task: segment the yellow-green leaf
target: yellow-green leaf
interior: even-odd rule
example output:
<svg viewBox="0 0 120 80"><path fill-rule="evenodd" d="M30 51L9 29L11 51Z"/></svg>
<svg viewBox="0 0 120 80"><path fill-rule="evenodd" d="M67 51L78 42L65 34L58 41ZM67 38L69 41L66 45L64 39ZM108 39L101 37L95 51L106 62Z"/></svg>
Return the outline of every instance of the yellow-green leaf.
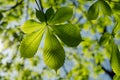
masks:
<svg viewBox="0 0 120 80"><path fill-rule="evenodd" d="M80 28L79 27L72 24L65 24L63 25L53 25L52 27L55 32L62 41L67 45L73 47L75 47L82 41L80 33Z"/></svg>
<svg viewBox="0 0 120 80"><path fill-rule="evenodd" d="M113 80L120 80L120 76L115 75L113 78Z"/></svg>
<svg viewBox="0 0 120 80"><path fill-rule="evenodd" d="M22 41L20 47L20 52L22 57L27 58L33 57L34 55L37 51L40 44L40 40L41 41L44 30L42 29L38 30L40 31L34 32L32 33L27 35Z"/></svg>
<svg viewBox="0 0 120 80"><path fill-rule="evenodd" d="M49 67L55 70L59 69L64 63L65 57L65 53L63 48L57 39L54 34L51 34L53 33L49 31L51 30L47 30L45 40L43 57L45 64Z"/></svg>
<svg viewBox="0 0 120 80"><path fill-rule="evenodd" d="M93 20L97 18L99 14L99 8L98 1L96 2L90 6L89 10L88 8L87 16L88 20Z"/></svg>
<svg viewBox="0 0 120 80"><path fill-rule="evenodd" d="M113 70L117 76L120 75L120 53L118 47L115 43L113 39L112 39L110 44L111 46L111 50L112 48L111 53L111 65Z"/></svg>
<svg viewBox="0 0 120 80"><path fill-rule="evenodd" d="M110 16L111 16L112 12L111 8L108 3L103 0L100 0L98 1L100 5L101 11L103 11L104 14Z"/></svg>
<svg viewBox="0 0 120 80"><path fill-rule="evenodd" d="M25 33L31 33L35 31L37 31L45 26L45 24L43 23L36 22L36 21L31 19L31 20L26 21L21 27L21 30Z"/></svg>
<svg viewBox="0 0 120 80"><path fill-rule="evenodd" d="M107 32L103 34L100 39L99 44L101 45L105 45L107 42L108 44L111 37L111 34Z"/></svg>
<svg viewBox="0 0 120 80"><path fill-rule="evenodd" d="M73 13L73 12L72 8L67 7L63 7L59 9L58 9L53 17L53 18L50 19L49 23L51 24L55 24L64 22L68 20L72 17Z"/></svg>

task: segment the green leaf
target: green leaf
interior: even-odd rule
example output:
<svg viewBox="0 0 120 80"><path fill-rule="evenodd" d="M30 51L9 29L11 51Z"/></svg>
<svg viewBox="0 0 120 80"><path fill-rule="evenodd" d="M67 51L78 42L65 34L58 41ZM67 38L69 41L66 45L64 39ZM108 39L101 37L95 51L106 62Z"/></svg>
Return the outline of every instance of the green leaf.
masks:
<svg viewBox="0 0 120 80"><path fill-rule="evenodd" d="M110 37L111 39L111 34L107 32L103 34L100 39L99 43L100 45L104 45L108 43L109 43Z"/></svg>
<svg viewBox="0 0 120 80"><path fill-rule="evenodd" d="M120 80L120 76L115 75L113 78L113 80Z"/></svg>
<svg viewBox="0 0 120 80"><path fill-rule="evenodd" d="M1 12L0 13L0 21L3 17L3 16Z"/></svg>
<svg viewBox="0 0 120 80"><path fill-rule="evenodd" d="M111 51L111 60L110 58L111 65L113 70L117 76L120 75L120 53L118 47L115 43L113 39L112 38L111 43L110 45L112 50Z"/></svg>
<svg viewBox="0 0 120 80"><path fill-rule="evenodd" d="M110 16L111 16L112 12L112 11L109 5L103 0L100 0L98 1L100 5L101 11L103 11L104 14Z"/></svg>
<svg viewBox="0 0 120 80"><path fill-rule="evenodd" d="M71 8L65 7L61 7L63 8L58 9L55 14L53 18L51 19L49 23L51 24L55 24L64 22L68 20L72 17L73 13L73 10Z"/></svg>
<svg viewBox="0 0 120 80"><path fill-rule="evenodd" d="M36 10L36 16L39 21L43 22L47 21L45 19L45 15L42 11L38 10Z"/></svg>
<svg viewBox="0 0 120 80"><path fill-rule="evenodd" d="M113 34L118 33L119 30L120 32L120 23L118 21L113 29Z"/></svg>
<svg viewBox="0 0 120 80"><path fill-rule="evenodd" d="M48 10L47 8L46 15L45 13L47 20L48 22L49 20L52 16L54 13L54 11L52 7L51 6Z"/></svg>
<svg viewBox="0 0 120 80"><path fill-rule="evenodd" d="M40 40L41 41L44 30L45 29L40 29L39 31L35 32L32 33L26 36L22 41L20 45L20 52L22 57L26 58L30 58L34 56L37 51L40 44Z"/></svg>
<svg viewBox="0 0 120 80"><path fill-rule="evenodd" d="M78 26L75 26L71 24L66 24L62 25L53 25L52 27L55 32L62 41L67 45L73 47L75 47L82 41L80 33L80 30Z"/></svg>
<svg viewBox="0 0 120 80"><path fill-rule="evenodd" d="M21 30L25 33L31 33L40 29L44 27L46 25L44 23L40 23L33 20L29 20L27 21L21 26Z"/></svg>
<svg viewBox="0 0 120 80"><path fill-rule="evenodd" d="M99 13L99 10L98 1L96 2L90 6L89 10L88 8L87 16L88 20L94 20L98 17Z"/></svg>
<svg viewBox="0 0 120 80"><path fill-rule="evenodd" d="M51 34L53 33L49 31L51 30L47 30L45 40L43 57L45 64L49 67L55 70L59 69L64 63L65 57L65 53L63 48L55 36L56 35Z"/></svg>

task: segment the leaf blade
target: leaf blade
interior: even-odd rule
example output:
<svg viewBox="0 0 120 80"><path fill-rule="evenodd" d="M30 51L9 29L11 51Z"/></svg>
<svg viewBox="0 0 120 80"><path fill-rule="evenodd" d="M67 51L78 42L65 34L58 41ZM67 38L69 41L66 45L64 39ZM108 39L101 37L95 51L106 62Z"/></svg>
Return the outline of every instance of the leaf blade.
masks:
<svg viewBox="0 0 120 80"><path fill-rule="evenodd" d="M38 30L45 26L44 22L43 24L42 24L38 22L36 22L36 21L31 19L31 20L26 21L21 27L21 29L23 32L28 34Z"/></svg>
<svg viewBox="0 0 120 80"><path fill-rule="evenodd" d="M22 41L20 45L20 49L21 57L28 58L30 58L34 56L37 51L38 48L40 44L40 40L41 41L44 30L42 29L38 31L30 34L25 37Z"/></svg>
<svg viewBox="0 0 120 80"><path fill-rule="evenodd" d="M98 1L96 2L90 6L89 10L88 8L87 16L88 20L95 20L99 15L99 10Z"/></svg>
<svg viewBox="0 0 120 80"><path fill-rule="evenodd" d="M43 22L47 21L45 19L45 14L41 11L36 9L36 16L39 21Z"/></svg>
<svg viewBox="0 0 120 80"><path fill-rule="evenodd" d="M59 69L64 63L65 57L65 53L63 48L55 36L55 34L54 36L51 32L47 31L45 39L45 43L43 57L45 64L49 67L55 70Z"/></svg>
<svg viewBox="0 0 120 80"><path fill-rule="evenodd" d="M111 34L107 32L103 34L100 39L99 43L100 45L104 45L109 42L110 38L111 38Z"/></svg>
<svg viewBox="0 0 120 80"><path fill-rule="evenodd" d="M120 53L117 45L115 44L113 38L111 41L111 47L112 51L111 52L111 56L110 60L113 71L115 72L117 76L120 75L120 60L119 62L120 58Z"/></svg>
<svg viewBox="0 0 120 80"><path fill-rule="evenodd" d="M65 24L63 25L53 25L52 27L58 37L67 45L72 47L76 47L82 40L80 33L80 31L79 27L75 26L71 24Z"/></svg>
<svg viewBox="0 0 120 80"><path fill-rule="evenodd" d="M104 14L110 16L111 16L112 12L112 10L110 6L109 7L108 3L103 0L99 0L100 7Z"/></svg>
<svg viewBox="0 0 120 80"><path fill-rule="evenodd" d="M65 7L60 8L58 9L53 17L49 22L51 24L55 24L64 22L68 20L72 17L73 13L73 10L71 8Z"/></svg>
<svg viewBox="0 0 120 80"><path fill-rule="evenodd" d="M48 22L49 20L52 16L54 13L54 11L52 7L49 8L49 10L48 8L45 14L47 19Z"/></svg>

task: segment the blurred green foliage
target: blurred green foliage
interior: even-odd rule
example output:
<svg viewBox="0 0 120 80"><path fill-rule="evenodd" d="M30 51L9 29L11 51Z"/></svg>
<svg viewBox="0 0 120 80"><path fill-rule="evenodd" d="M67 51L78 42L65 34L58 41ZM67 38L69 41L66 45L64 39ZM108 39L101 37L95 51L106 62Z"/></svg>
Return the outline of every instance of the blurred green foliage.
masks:
<svg viewBox="0 0 120 80"><path fill-rule="evenodd" d="M59 8L65 6L63 7L68 7L73 8L74 12L72 19L69 20L68 23L71 23L80 28L80 33L84 41L79 44L79 46L72 48L67 46L63 44L64 45L65 53L66 56L64 66L60 68L60 69L57 73L57 74L52 70L50 68L46 67L43 61L42 55L43 51L43 44L41 44L39 49L37 53L34 57L28 59L24 59L20 57L19 47L21 41L24 37L24 33L21 31L20 27L26 20L31 19L38 20L36 17L36 8L38 9L36 5L35 0L0 0L0 80L90 80L112 80L113 75L111 75L105 71L111 72L113 73L109 63L110 63L111 53L112 50L110 46L110 43L105 46L103 45L99 45L100 39L106 32L112 35L116 44L119 50L120 46L120 43L119 38L120 40L119 24L115 27L116 24L120 22L120 9L119 4L120 6L120 0L104 0L106 5L107 3L109 7L110 7L112 11L112 15L111 16L105 15L104 14L101 9L99 12L99 16L95 19L97 20L87 20L88 9L89 9L91 5L95 3L95 0L41 0L42 2L43 7L44 11L52 6L55 11ZM119 80L119 75L118 75L114 77L115 80ZM119 60L116 64L120 64ZM101 78L101 75L105 75L103 76ZM94 13L90 16L94 15ZM107 39L103 39L101 40L105 40Z"/></svg>

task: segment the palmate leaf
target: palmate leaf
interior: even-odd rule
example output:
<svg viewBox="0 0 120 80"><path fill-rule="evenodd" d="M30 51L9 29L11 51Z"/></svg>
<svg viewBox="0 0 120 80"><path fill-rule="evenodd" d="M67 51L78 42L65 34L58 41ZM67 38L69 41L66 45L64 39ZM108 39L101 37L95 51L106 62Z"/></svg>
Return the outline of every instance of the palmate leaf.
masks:
<svg viewBox="0 0 120 80"><path fill-rule="evenodd" d="M37 51L40 44L40 40L41 41L44 30L45 29L40 29L39 31L35 32L32 33L27 35L22 41L20 45L20 49L21 57L28 58L30 58L34 56Z"/></svg>
<svg viewBox="0 0 120 80"><path fill-rule="evenodd" d="M40 29L44 27L46 25L43 23L36 22L36 21L31 19L31 20L26 21L21 27L21 30L25 33L31 33Z"/></svg>
<svg viewBox="0 0 120 80"><path fill-rule="evenodd" d="M93 20L97 18L99 14L99 8L98 1L96 2L90 6L89 10L88 8L87 16L88 20Z"/></svg>
<svg viewBox="0 0 120 80"><path fill-rule="evenodd" d="M101 9L101 12L102 10L104 14L110 16L111 16L112 12L112 11L109 5L103 0L100 0L98 1Z"/></svg>
<svg viewBox="0 0 120 80"><path fill-rule="evenodd" d="M56 12L54 16L50 19L49 23L51 24L55 24L64 22L68 20L72 17L73 13L73 12L72 8L64 7L60 8L56 11Z"/></svg>
<svg viewBox="0 0 120 80"><path fill-rule="evenodd" d="M81 38L80 31L79 27L75 26L71 24L66 24L62 25L53 25L52 27L55 32L62 41L67 45L72 47L76 47L82 40Z"/></svg>
<svg viewBox="0 0 120 80"><path fill-rule="evenodd" d="M47 30L45 40L43 57L45 64L49 67L55 70L59 69L64 63L65 57L65 53L63 48L55 36L56 35L51 34L53 33L49 31L51 30Z"/></svg>
<svg viewBox="0 0 120 80"><path fill-rule="evenodd" d="M111 61L110 59L111 65L113 70L117 76L120 75L120 53L118 47L115 43L113 39L112 39L110 44L111 46L112 51L111 52Z"/></svg>

